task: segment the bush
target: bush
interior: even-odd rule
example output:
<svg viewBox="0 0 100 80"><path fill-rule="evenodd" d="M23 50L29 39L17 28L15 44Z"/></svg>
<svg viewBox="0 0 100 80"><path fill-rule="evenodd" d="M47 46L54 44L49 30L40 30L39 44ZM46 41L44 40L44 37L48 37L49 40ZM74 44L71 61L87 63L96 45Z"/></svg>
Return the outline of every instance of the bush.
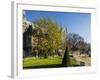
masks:
<svg viewBox="0 0 100 80"><path fill-rule="evenodd" d="M68 48L66 48L62 62L62 66L65 67L71 66L70 65L70 61Z"/></svg>

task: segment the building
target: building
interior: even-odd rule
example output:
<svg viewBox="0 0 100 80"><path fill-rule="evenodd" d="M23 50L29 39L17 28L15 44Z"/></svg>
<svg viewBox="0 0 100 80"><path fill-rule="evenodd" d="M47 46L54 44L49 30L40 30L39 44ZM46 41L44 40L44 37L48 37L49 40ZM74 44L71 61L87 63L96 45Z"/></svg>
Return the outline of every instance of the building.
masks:
<svg viewBox="0 0 100 80"><path fill-rule="evenodd" d="M32 43L33 45L33 32L32 25L28 25L30 26L23 32L23 56L27 56L31 55L33 47Z"/></svg>

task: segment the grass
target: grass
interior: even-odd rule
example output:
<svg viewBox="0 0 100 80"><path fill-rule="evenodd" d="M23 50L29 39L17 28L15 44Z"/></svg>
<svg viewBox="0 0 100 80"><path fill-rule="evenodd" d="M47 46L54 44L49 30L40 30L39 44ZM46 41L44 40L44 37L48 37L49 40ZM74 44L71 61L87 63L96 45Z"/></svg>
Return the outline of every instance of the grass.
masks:
<svg viewBox="0 0 100 80"><path fill-rule="evenodd" d="M54 57L42 58L41 59L39 58L30 57L28 58L24 58L23 63L23 68L25 69L38 68L49 68L62 67L62 58L58 56ZM70 66L74 66L78 64L77 63L76 60L72 57L70 57Z"/></svg>
<svg viewBox="0 0 100 80"><path fill-rule="evenodd" d="M75 58L71 57L70 58L70 62L69 66L79 66L79 64L76 60Z"/></svg>
<svg viewBox="0 0 100 80"><path fill-rule="evenodd" d="M35 59L32 57L28 58L24 58L23 64L23 68L40 68L44 67L47 68L45 67L49 68L49 66L52 67L57 67L59 64L59 67L62 62L62 58L60 57L54 57L42 58L43 59L37 58ZM51 65L53 66L50 66Z"/></svg>

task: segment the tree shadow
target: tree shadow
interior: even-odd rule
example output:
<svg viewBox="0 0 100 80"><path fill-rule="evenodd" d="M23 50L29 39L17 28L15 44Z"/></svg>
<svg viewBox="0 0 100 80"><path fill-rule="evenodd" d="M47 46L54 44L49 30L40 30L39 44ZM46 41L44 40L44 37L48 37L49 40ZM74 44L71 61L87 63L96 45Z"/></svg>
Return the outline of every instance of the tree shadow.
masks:
<svg viewBox="0 0 100 80"><path fill-rule="evenodd" d="M58 68L63 66L60 64L53 64L51 65L46 65L34 66L23 67L23 69L32 69L35 68L33 69L40 68Z"/></svg>
<svg viewBox="0 0 100 80"><path fill-rule="evenodd" d="M61 64L53 64L51 65L46 65L34 66L23 67L23 69L34 69L47 68L57 68L66 67ZM77 67L81 65L71 65L73 66L68 66L71 67Z"/></svg>

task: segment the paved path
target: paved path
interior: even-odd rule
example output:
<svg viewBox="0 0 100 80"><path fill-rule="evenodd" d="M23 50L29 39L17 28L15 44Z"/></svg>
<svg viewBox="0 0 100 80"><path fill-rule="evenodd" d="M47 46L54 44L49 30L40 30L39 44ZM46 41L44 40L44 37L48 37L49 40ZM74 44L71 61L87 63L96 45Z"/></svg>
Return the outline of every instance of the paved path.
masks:
<svg viewBox="0 0 100 80"><path fill-rule="evenodd" d="M85 64L85 66L87 66L91 65L91 58L84 55L81 55L73 54L74 58L79 62L84 62Z"/></svg>

